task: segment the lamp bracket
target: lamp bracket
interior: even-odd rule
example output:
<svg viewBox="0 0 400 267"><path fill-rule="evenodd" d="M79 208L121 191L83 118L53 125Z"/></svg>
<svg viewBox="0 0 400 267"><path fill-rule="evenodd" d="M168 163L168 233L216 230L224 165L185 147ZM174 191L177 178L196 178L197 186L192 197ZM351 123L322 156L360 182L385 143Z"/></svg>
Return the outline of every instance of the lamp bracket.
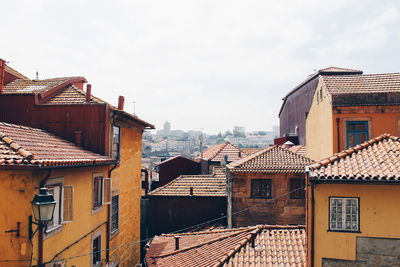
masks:
<svg viewBox="0 0 400 267"><path fill-rule="evenodd" d="M6 230L5 233L16 233L16 237L20 237L20 224L22 223L18 222L17 223L17 229L11 230Z"/></svg>

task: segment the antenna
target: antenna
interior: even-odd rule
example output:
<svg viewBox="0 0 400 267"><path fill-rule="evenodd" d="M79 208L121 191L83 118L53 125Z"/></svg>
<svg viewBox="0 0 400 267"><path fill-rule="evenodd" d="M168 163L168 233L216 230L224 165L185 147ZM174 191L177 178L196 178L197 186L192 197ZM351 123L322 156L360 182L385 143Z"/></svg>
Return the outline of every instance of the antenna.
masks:
<svg viewBox="0 0 400 267"><path fill-rule="evenodd" d="M36 80L39 80L39 73L40 72L36 71Z"/></svg>

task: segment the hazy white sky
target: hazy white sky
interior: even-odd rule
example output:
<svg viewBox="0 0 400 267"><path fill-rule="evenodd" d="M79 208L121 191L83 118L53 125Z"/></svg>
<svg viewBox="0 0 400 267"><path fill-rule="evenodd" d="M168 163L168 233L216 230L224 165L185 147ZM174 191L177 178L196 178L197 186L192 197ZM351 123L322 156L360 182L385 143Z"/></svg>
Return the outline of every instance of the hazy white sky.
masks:
<svg viewBox="0 0 400 267"><path fill-rule="evenodd" d="M66 1L42 0L17 0L2 2L0 57L10 62L9 65L33 79L39 70L40 78L67 76L84 76L93 86L93 94L115 105L119 94L126 97L126 110L132 112L135 100L137 115L160 128L165 120L170 121L173 129L202 129L206 132L213 133L230 129L236 125L245 126L247 130L267 130L278 123L278 114L282 97L314 70L330 66L346 67L360 69L367 73L399 72L400 53L400 1L379 0L287 1L182 0L136 1L131 0L95 1L71 0Z"/></svg>

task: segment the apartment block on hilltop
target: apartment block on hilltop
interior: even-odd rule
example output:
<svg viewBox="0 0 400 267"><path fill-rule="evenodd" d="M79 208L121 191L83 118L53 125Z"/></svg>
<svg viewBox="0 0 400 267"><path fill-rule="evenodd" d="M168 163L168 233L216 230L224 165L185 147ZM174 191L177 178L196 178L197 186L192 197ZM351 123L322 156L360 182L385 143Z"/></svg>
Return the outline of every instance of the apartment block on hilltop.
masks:
<svg viewBox="0 0 400 267"><path fill-rule="evenodd" d="M364 72L357 70L334 67L327 67L329 68L322 69L310 75L301 83L288 93L283 99L283 103L279 112L280 126L280 137L288 136L289 137L297 137L298 141L300 145L307 145L306 138L306 119L311 106L312 100L316 89L322 77L336 77L340 80L341 75L360 75Z"/></svg>
<svg viewBox="0 0 400 267"><path fill-rule="evenodd" d="M400 200L399 192L400 188L400 138L385 134L342 151L310 166L308 180L311 185L307 191L308 199L307 204L308 266L400 266L400 230L398 226L400 215L398 204Z"/></svg>
<svg viewBox="0 0 400 267"><path fill-rule="evenodd" d="M34 128L38 128L74 143L83 149L91 151L115 160L115 164L103 171L104 177L112 178L111 199L109 204L102 206L101 210L106 210L108 223L108 234L101 239L107 243L102 248L116 248L109 251L109 257L101 260L109 261L121 265L133 265L140 262L140 247L136 242L140 239L141 158L141 140L144 129L154 128L154 126L123 110L124 98L119 96L118 108L113 106L106 102L92 95L92 88L90 84L86 84L86 91L82 91L87 80L83 77L68 77L39 80L31 80L13 71L0 59L0 77L12 77L7 80L3 78L0 83L0 121L17 124ZM94 178L91 182L93 187L99 186L98 181ZM79 204L78 199L73 202ZM60 153L66 152L60 149ZM91 191L87 191L89 197ZM91 238L90 234L87 238Z"/></svg>

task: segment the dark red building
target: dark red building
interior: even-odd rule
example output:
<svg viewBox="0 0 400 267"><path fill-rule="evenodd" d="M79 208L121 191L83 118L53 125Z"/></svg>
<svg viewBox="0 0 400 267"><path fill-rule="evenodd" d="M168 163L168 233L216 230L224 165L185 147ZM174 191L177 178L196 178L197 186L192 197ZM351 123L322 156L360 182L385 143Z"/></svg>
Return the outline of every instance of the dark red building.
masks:
<svg viewBox="0 0 400 267"><path fill-rule="evenodd" d="M176 178L181 175L191 175L200 174L200 164L190 159L177 155L179 156L172 157L163 161L155 166L155 170L159 173L159 186L163 186L167 184Z"/></svg>

